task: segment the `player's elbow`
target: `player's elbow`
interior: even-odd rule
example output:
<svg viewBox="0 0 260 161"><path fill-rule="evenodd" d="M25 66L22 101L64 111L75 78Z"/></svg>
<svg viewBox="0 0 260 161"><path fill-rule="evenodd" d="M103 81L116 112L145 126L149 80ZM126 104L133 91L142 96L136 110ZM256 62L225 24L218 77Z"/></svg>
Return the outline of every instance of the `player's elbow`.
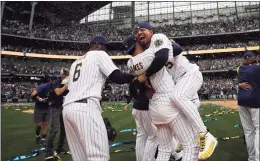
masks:
<svg viewBox="0 0 260 161"><path fill-rule="evenodd" d="M156 58L159 64L164 64L168 61L169 55L169 49L167 48L163 48L159 50L155 53L155 60Z"/></svg>
<svg viewBox="0 0 260 161"><path fill-rule="evenodd" d="M113 82L117 84L121 84L130 83L131 81L134 77L128 74L124 73L123 74L120 70L116 70L114 71L109 75L109 79Z"/></svg>
<svg viewBox="0 0 260 161"><path fill-rule="evenodd" d="M182 53L183 49L182 48L179 44L175 43L172 43L173 51L174 56L176 56Z"/></svg>

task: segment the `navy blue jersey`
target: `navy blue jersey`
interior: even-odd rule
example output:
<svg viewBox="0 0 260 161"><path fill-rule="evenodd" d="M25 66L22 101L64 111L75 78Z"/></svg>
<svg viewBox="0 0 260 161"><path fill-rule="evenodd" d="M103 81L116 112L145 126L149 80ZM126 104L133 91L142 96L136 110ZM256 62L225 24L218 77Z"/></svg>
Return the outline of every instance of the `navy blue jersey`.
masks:
<svg viewBox="0 0 260 161"><path fill-rule="evenodd" d="M149 100L146 95L145 87L140 89L140 93L135 97L134 98L131 96L128 97L127 103L131 103L130 102L133 98L133 108L137 109L138 110L149 110Z"/></svg>
<svg viewBox="0 0 260 161"><path fill-rule="evenodd" d="M51 107L56 107L54 108L62 107L64 96L66 96L68 94L68 90L65 90L65 92L59 96L55 94L54 90L57 88L61 88L65 85L60 83L63 81L61 80L57 80L53 83L52 88L52 92L50 100L51 98Z"/></svg>
<svg viewBox="0 0 260 161"><path fill-rule="evenodd" d="M51 84L49 83L45 83L41 85L37 88L36 89L37 92L39 97L43 99L48 98L50 93L51 88ZM49 103L47 102L43 103L45 102L41 102L37 100L36 99L35 106L35 107L42 108L47 108L49 107Z"/></svg>
<svg viewBox="0 0 260 161"><path fill-rule="evenodd" d="M253 108L259 108L260 106L260 66L256 65L244 65L239 68L238 77L239 75L239 83L246 82L247 82L253 87L250 89L245 90L243 89L239 89L238 94L238 105L245 106Z"/></svg>

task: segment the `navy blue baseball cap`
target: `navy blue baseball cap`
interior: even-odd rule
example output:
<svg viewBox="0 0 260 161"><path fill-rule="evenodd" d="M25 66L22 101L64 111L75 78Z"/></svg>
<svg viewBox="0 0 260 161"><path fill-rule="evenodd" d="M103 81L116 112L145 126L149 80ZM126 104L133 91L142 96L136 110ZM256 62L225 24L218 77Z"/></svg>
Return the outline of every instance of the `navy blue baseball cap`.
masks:
<svg viewBox="0 0 260 161"><path fill-rule="evenodd" d="M146 22L142 22L144 23L140 23L135 26L135 30L143 28L145 29L152 30L153 29L152 25Z"/></svg>
<svg viewBox="0 0 260 161"><path fill-rule="evenodd" d="M257 55L252 52L246 52L244 55L244 59L250 58L251 57L255 57Z"/></svg>
<svg viewBox="0 0 260 161"><path fill-rule="evenodd" d="M97 43L105 45L108 45L108 42L106 38L102 36L96 36L92 38L90 42L91 43Z"/></svg>
<svg viewBox="0 0 260 161"><path fill-rule="evenodd" d="M137 41L135 36L133 35L129 35L124 39L123 44L124 50L127 50L125 52L128 54L132 52L135 48L136 42Z"/></svg>

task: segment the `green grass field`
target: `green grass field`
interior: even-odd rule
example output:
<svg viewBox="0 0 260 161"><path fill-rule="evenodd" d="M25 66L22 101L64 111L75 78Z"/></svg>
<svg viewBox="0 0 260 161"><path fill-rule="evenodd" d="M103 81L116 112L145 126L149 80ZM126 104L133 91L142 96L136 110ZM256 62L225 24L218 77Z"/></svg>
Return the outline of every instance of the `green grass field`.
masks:
<svg viewBox="0 0 260 161"><path fill-rule="evenodd" d="M16 156L23 155L30 155L32 150L41 147L35 144L35 138L33 116L32 114L28 114L21 112L23 110L32 109L32 106L17 106L12 105L7 108L2 106L2 151L1 160L6 161ZM212 134L219 138L230 136L243 135L243 132L241 128L235 128L234 126L241 123L237 112L233 113L215 116L205 117L205 115L210 114L216 111L228 111L229 109L213 105L204 105L200 111L204 121L205 120L212 120L213 118L218 120L209 121L205 123L210 130ZM131 128L135 128L135 123L133 118L131 114L131 108L126 112L112 111L111 107L115 110L123 110L123 104L119 103L105 103L103 116L108 117L112 124L118 131L118 135L115 142L124 141L135 141L135 136L131 132L121 133L119 131L124 129ZM243 161L247 160L247 153L245 145L242 139L231 139L233 140L223 141L219 140L219 144L214 154L208 161ZM134 150L130 152L120 152L111 154L111 161L135 161L135 157ZM132 144L127 144L129 145L124 145L111 149L111 152L116 150L133 148L136 145ZM38 156L28 159L28 161L40 161L44 160L44 152L41 152ZM63 161L70 161L72 160L70 155L63 155L61 157ZM22 110L14 110L19 107Z"/></svg>

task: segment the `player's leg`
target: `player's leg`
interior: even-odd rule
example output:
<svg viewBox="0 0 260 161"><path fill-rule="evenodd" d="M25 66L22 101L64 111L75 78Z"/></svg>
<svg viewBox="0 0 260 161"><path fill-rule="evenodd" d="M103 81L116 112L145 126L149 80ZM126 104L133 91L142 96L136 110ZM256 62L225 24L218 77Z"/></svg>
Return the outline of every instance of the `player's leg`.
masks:
<svg viewBox="0 0 260 161"><path fill-rule="evenodd" d="M203 78L201 73L198 71L193 74L185 75L179 80L177 81L174 92L173 93L173 102L184 114L191 122L193 122L195 128L198 133L205 132L207 131L207 129L203 122L203 121L195 105L192 101L193 97L197 94L197 92L200 88L203 82Z"/></svg>
<svg viewBox="0 0 260 161"><path fill-rule="evenodd" d="M59 153L68 152L64 149L64 145L66 137L65 129L64 124L62 112L62 110L60 110L60 135L57 149L57 153Z"/></svg>
<svg viewBox="0 0 260 161"><path fill-rule="evenodd" d="M82 144L83 141L80 136L79 133L77 126L75 126L75 122L73 116L70 115L75 115L71 113L72 109L71 111L72 105L76 106L74 105L76 104L71 104L66 106L65 105L63 112L64 125L66 133L68 143L71 153L73 161L88 160L85 158L87 158L85 150Z"/></svg>
<svg viewBox="0 0 260 161"><path fill-rule="evenodd" d="M172 156L173 156L175 160L180 160L178 159L182 158L183 154L182 149L183 151L183 148L181 144L179 144L179 141L177 141L176 137L173 137L172 141L173 149Z"/></svg>
<svg viewBox="0 0 260 161"><path fill-rule="evenodd" d="M193 73L188 75L183 76L179 81L177 81L173 95L173 102L177 108L178 107L181 110L188 120L192 123L193 127L199 135L200 145L200 152L199 156L200 160L204 160L210 157L213 153L212 149L216 149L215 148L218 144L216 139L212 134L208 132L206 126L205 126L197 108L193 102L191 100L193 96L197 93L201 86L203 81L203 79L202 75L200 71L197 71Z"/></svg>
<svg viewBox="0 0 260 161"><path fill-rule="evenodd" d="M141 123L141 118L140 111L135 109L133 109L132 114L135 119L136 125L137 134L136 137L136 144L135 149L136 157L136 161L142 161L144 154L145 145L147 140L147 135L146 135L143 127Z"/></svg>
<svg viewBox="0 0 260 161"><path fill-rule="evenodd" d="M242 125L244 132L247 146L248 156L249 156L248 161L252 161L256 160L255 157L255 128L252 120L252 116L248 108L246 107L239 106L238 108L239 110L239 114ZM259 118L258 121L259 123Z"/></svg>
<svg viewBox="0 0 260 161"><path fill-rule="evenodd" d="M40 144L41 138L41 134L40 136L42 124L42 116L40 112L35 108L34 111L34 121L36 124L35 130L36 136L36 144Z"/></svg>
<svg viewBox="0 0 260 161"><path fill-rule="evenodd" d="M56 135L58 132L60 128L60 118L59 120L60 114L59 109L55 108L52 108L51 113L51 126L49 134L46 141L46 155L45 159L53 158L53 142L55 139Z"/></svg>
<svg viewBox="0 0 260 161"><path fill-rule="evenodd" d="M151 119L148 111L141 111L141 122L147 136L147 140L145 146L143 156L143 161L153 161L154 159L154 158L158 144L158 139L156 135L156 127L152 124L152 120Z"/></svg>
<svg viewBox="0 0 260 161"><path fill-rule="evenodd" d="M170 123L169 124L170 129L172 130L172 134L178 139L180 143L183 147L183 151L182 149L183 154L182 161L198 161L199 148L199 144L196 139L197 139L197 134L194 130L189 122L183 114L179 114L175 120Z"/></svg>
<svg viewBox="0 0 260 161"><path fill-rule="evenodd" d="M109 143L108 139L107 132L103 119L101 115L101 111L98 110L98 107L91 107L87 105L90 103L73 103L73 106L69 106L72 108L70 111L71 114L68 115L70 124L73 125L73 130L76 131L77 136L79 139L80 144L82 149L83 149L85 158L82 160L95 161L107 161L110 159L109 152ZM73 144L73 146L77 143Z"/></svg>
<svg viewBox="0 0 260 161"><path fill-rule="evenodd" d="M50 117L50 111L48 110L46 111L44 111L42 115L43 115L43 121L42 119L43 124L42 135L41 141L41 145L44 146L46 145L46 137L48 132L48 128Z"/></svg>
<svg viewBox="0 0 260 161"><path fill-rule="evenodd" d="M157 129L157 134L159 146L158 149L158 155L156 161L169 161L171 153L172 153L173 147L173 141L172 143L173 136L170 128L168 124L164 124L162 125L156 125Z"/></svg>
<svg viewBox="0 0 260 161"><path fill-rule="evenodd" d="M260 156L259 151L259 122L260 118L259 117L260 109L258 108L253 108L249 110L251 111L250 112L252 117L253 124L255 128L255 134L254 132L255 136L254 142L255 156L255 160L257 161L257 160L259 161L260 160L259 156L260 158L259 154Z"/></svg>

